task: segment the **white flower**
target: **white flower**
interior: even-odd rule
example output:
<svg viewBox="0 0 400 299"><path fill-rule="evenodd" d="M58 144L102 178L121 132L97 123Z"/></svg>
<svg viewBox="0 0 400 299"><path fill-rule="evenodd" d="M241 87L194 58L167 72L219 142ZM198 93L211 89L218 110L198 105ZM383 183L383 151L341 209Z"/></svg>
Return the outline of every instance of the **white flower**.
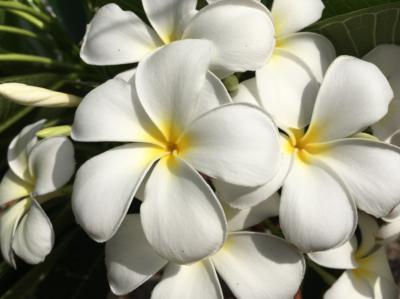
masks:
<svg viewBox="0 0 400 299"><path fill-rule="evenodd" d="M264 65L272 50L274 43L272 20L267 9L261 4L255 1L241 0L223 0L219 2L205 7L199 11L195 11L197 0L143 0L143 5L153 29L147 25L137 16L133 12L121 10L115 3L102 6L88 26L81 50L81 58L87 63L97 65L111 65L137 62L142 60L145 56L162 46L181 39L207 39L213 43L213 52L210 69L220 77L224 77L232 73L241 71L254 70Z"/></svg>
<svg viewBox="0 0 400 299"><path fill-rule="evenodd" d="M0 96L19 104L24 105L42 107L71 107L78 106L81 99L78 97L73 95L60 92L54 91L44 88L33 86L28 85L20 83L4 83L0 85Z"/></svg>
<svg viewBox="0 0 400 299"><path fill-rule="evenodd" d="M79 141L102 141L131 142L110 150L87 161L77 172L72 199L73 209L78 222L96 241L106 241L115 233L126 214L132 200L141 184L144 189L141 213L144 231L148 240L160 255L178 263L185 263L201 259L218 250L223 243L226 235L226 221L221 207L213 192L199 173L230 182L253 186L263 184L274 176L277 171L280 155L277 129L270 118L257 107L245 104L230 104L230 97L220 81L212 73L207 72L210 55L210 42L198 40L186 40L173 43L161 49L140 63L134 79L130 84L118 79L112 79L95 89L85 97L77 110L72 132L73 139Z"/></svg>
<svg viewBox="0 0 400 299"><path fill-rule="evenodd" d="M371 126L374 135L382 141L390 143L395 145L400 146L400 62L400 46L396 45L379 45L370 52L365 55L364 59L377 65L387 78L394 92L394 98L390 104L388 113L378 122Z"/></svg>
<svg viewBox="0 0 400 299"><path fill-rule="evenodd" d="M357 213L355 206L377 217L386 216L400 201L400 150L396 147L375 141L362 135L354 135L383 117L386 113L393 94L389 84L381 72L372 64L355 58L343 56L336 59L328 69L318 94L310 123L306 131L282 127L288 134L283 150L286 154L286 170L281 166L281 175L276 177L275 182L258 188L241 188L242 192L234 193L241 187L220 183L216 184L217 192L222 199L239 208L253 205L263 200L265 195L275 191L283 183L280 211L280 222L286 238L306 252L324 250L338 246L350 238L357 223ZM255 86L247 82L242 84L236 100L262 104L259 100Z"/></svg>
<svg viewBox="0 0 400 299"><path fill-rule="evenodd" d="M339 269L347 269L324 295L324 299L335 299L339 298L360 299L366 298L383 299L396 299L398 294L397 287L392 275L388 262L384 247L380 247L375 242L375 235L378 229L375 219L361 212L359 218L359 225L361 233L361 240L360 244L355 236L349 241L337 248L322 252L316 252L308 255L312 260L325 267Z"/></svg>
<svg viewBox="0 0 400 299"><path fill-rule="evenodd" d="M293 298L301 283L305 269L305 265L302 255L292 246L285 241L265 233L247 232L234 232L233 229L245 229L258 223L270 215L268 207L257 206L251 209L233 212L236 217L232 226L230 217L228 215L228 224L230 232L224 245L217 253L210 257L189 265L180 265L169 262L158 255L146 239L140 221L140 216L136 214L127 215L119 230L106 244L106 263L109 283L113 292L117 294L126 294L137 288L159 271L164 267L163 277L154 290L151 299L165 298L218 299L223 299L221 288L216 272L220 275L237 298L268 299L281 299ZM237 218L246 219L246 223L238 222Z"/></svg>
<svg viewBox="0 0 400 299"><path fill-rule="evenodd" d="M43 125L44 119L26 127L14 138L9 147L7 157L10 170L7 171L0 184L0 206L3 210L0 215L0 242L2 255L7 262L15 267L14 253L28 263L35 264L41 262L51 250L53 243L54 235L51 223L47 216L40 206L41 196L48 194L62 187L70 179L74 172L74 150L71 142L66 137L55 137L38 141L35 135Z"/></svg>

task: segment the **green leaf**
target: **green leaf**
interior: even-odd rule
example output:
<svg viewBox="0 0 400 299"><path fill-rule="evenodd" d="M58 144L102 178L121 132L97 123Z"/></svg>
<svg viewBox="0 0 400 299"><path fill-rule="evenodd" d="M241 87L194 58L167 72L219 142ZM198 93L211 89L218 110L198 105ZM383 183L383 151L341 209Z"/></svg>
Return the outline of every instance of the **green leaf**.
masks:
<svg viewBox="0 0 400 299"><path fill-rule="evenodd" d="M400 44L400 2L377 5L352 12L325 19L304 30L315 32L326 36L334 45L338 55L349 55L362 57L377 45L382 44ZM368 2L384 2L379 0L372 1ZM348 2L355 2L353 1L345 1Z"/></svg>
<svg viewBox="0 0 400 299"><path fill-rule="evenodd" d="M325 9L323 13L323 19L355 11L362 9L385 4L399 2L399 0L324 0Z"/></svg>

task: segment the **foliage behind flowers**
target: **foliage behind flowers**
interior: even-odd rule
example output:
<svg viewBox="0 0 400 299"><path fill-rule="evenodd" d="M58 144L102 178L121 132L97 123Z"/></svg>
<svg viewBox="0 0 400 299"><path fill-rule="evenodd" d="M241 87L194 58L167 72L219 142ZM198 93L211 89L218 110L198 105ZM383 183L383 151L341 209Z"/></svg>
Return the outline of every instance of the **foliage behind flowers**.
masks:
<svg viewBox="0 0 400 299"><path fill-rule="evenodd" d="M0 150L3 158L0 162L0 246L3 258L0 264L0 298L103 298L131 293L132 298L151 298L167 298L342 298L346 296L389 299L396 297L396 285L389 268L384 247L399 236L400 178L400 111L397 104L400 96L400 1L317 0L295 1L217 0L207 1L0 0Z"/></svg>

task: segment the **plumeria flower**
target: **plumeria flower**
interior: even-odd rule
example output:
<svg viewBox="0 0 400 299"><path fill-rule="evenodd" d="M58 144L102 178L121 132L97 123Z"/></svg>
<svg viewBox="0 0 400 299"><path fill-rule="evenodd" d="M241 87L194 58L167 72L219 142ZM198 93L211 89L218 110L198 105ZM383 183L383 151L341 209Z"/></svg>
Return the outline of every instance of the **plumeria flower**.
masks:
<svg viewBox="0 0 400 299"><path fill-rule="evenodd" d="M81 98L73 95L51 90L45 88L33 86L28 85L20 83L4 83L0 85L0 96L21 105L25 105L39 107L74 107L79 105Z"/></svg>
<svg viewBox="0 0 400 299"><path fill-rule="evenodd" d="M242 192L234 193L240 187L222 183L216 184L217 191L221 199L238 208L251 206L266 198L264 194L268 194L283 184L280 208L280 221L285 237L306 252L326 250L340 245L352 236L357 222L356 206L362 210L379 218L388 214L400 201L400 173L400 149L357 134L365 128L381 119L387 112L393 93L387 80L375 65L352 57L343 56L336 59L328 69L317 97L309 126L303 130L281 127L288 135L281 137L286 140L282 149L286 156L286 171L281 167L280 181L257 188L241 188ZM240 91L235 100L241 102L245 101L256 103L268 111L258 96L256 86L245 82L241 86Z"/></svg>
<svg viewBox="0 0 400 299"><path fill-rule="evenodd" d="M223 0L219 2L205 7L197 12L196 8L197 0L142 0L143 6L152 27L150 27L131 11L123 11L115 4L108 4L99 9L95 16L88 26L81 50L81 58L87 63L97 65L113 65L139 62L147 55L157 49L174 41L185 39L206 39L213 43L210 69L220 77L224 77L235 72L254 70L262 66L270 55L274 44L273 26L269 11L260 3L256 1L240 0Z"/></svg>
<svg viewBox="0 0 400 299"><path fill-rule="evenodd" d="M396 240L399 237L400 233L400 205L397 205L390 213L390 214L383 218L384 222L384 223L380 228L377 234L377 238L380 243L385 244L389 243Z"/></svg>
<svg viewBox="0 0 400 299"><path fill-rule="evenodd" d="M0 184L0 239L1 251L5 261L15 267L16 266L14 253L28 263L35 264L43 261L52 248L54 239L54 232L50 221L40 205L48 195L65 185L74 173L74 152L72 144L66 137L54 137L39 141L35 135L43 125L45 121L43 120L27 126L14 138L9 147L7 156L9 168Z"/></svg>
<svg viewBox="0 0 400 299"><path fill-rule="evenodd" d="M152 292L152 299L162 298L219 299L223 298L221 287L216 272L219 274L237 298L266 299L281 299L293 298L301 283L305 269L303 257L295 248L285 241L269 234L235 230L245 229L258 223L269 216L268 207L263 204L251 209L237 210L232 225L228 215L228 225L230 232L222 248L216 253L210 257L189 265L181 265L170 262L158 255L146 239L140 220L140 216L136 214L131 214L127 216L118 231L106 245L106 263L109 283L112 291L119 295L128 293L139 287L160 270L164 268L162 279Z"/></svg>
<svg viewBox="0 0 400 299"><path fill-rule="evenodd" d="M226 220L219 202L201 174L231 183L255 186L265 183L277 173L280 157L278 131L270 117L259 108L246 104L233 104L223 84L208 69L213 44L204 40L184 40L167 45L144 60L139 65L134 79L129 83L119 79L111 79L88 94L77 109L72 131L72 138L77 141L108 141L129 143L110 150L87 161L78 171L74 185L72 204L78 223L97 241L106 241L115 233L125 216L133 198L141 185L143 189L141 217L146 238L160 256L177 263L186 263L199 260L217 251L222 245L226 236Z"/></svg>
<svg viewBox="0 0 400 299"><path fill-rule="evenodd" d="M400 46L394 45L379 45L370 52L365 55L364 59L377 65L387 78L394 92L394 98L390 104L388 113L378 122L371 126L373 135L383 141L400 146L400 63L399 65L400 57Z"/></svg>
<svg viewBox="0 0 400 299"><path fill-rule="evenodd" d="M321 35L309 32L297 32L320 19L324 6L321 0L305 0L301 1L285 0L274 0L271 12L274 24L276 43L272 55L264 66L256 71L256 83L260 92L260 100L271 115L275 117L275 120L285 126L300 129L305 127L310 121L313 105L325 72L336 56L334 48L330 41Z"/></svg>
<svg viewBox="0 0 400 299"><path fill-rule="evenodd" d="M375 219L363 213L359 213L359 225L361 233L361 242L358 242L355 236L349 241L337 248L326 251L309 254L310 258L317 263L325 267L346 270L325 294L323 299L335 299L339 298L360 299L364 298L383 299L396 299L398 291L390 269L384 247L381 247L375 243L375 236L379 228Z"/></svg>

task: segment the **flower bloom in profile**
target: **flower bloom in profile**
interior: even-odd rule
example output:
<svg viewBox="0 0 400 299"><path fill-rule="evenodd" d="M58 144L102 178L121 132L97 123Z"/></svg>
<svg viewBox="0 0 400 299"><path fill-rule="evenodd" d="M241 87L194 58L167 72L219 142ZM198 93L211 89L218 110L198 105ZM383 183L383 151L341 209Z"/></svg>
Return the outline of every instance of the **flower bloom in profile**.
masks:
<svg viewBox="0 0 400 299"><path fill-rule="evenodd" d="M365 55L364 60L371 62L378 66L388 80L394 92L394 97L389 107L388 113L379 121L371 126L374 137L375 136L382 141L390 143L395 145L400 146L400 62L400 46L396 45L380 45Z"/></svg>
<svg viewBox="0 0 400 299"><path fill-rule="evenodd" d="M66 137L55 137L38 141L35 135L44 124L44 119L25 127L13 140L8 149L7 159L10 168L6 173L0 184L0 239L1 251L5 261L16 268L14 253L28 263L33 264L41 262L52 249L54 236L53 229L50 221L39 204L46 199L44 196L62 187L73 175L75 166L73 145Z"/></svg>
<svg viewBox="0 0 400 299"><path fill-rule="evenodd" d="M101 141L128 142L128 144L116 147L87 161L77 172L72 199L73 209L78 222L96 241L106 241L115 233L125 216L132 200L141 185L143 190L141 216L144 233L149 242L160 256L177 263L186 263L199 260L217 251L222 245L226 236L226 220L222 209L213 192L200 173L219 180L251 186L261 185L272 179L277 172L281 153L278 131L270 117L254 105L229 103L231 99L220 81L208 69L213 44L205 40L186 40L171 43L148 57L139 64L134 80L129 83L119 79L112 79L95 89L84 98L76 113L72 131L72 138L77 141Z"/></svg>
<svg viewBox="0 0 400 299"><path fill-rule="evenodd" d="M328 69L320 89L314 106L311 120L307 129L293 129L281 127L286 133L283 151L286 155L288 175L281 175L283 184L280 208L280 224L287 239L306 252L326 250L340 245L352 236L357 222L357 214L356 207L376 217L384 217L400 202L400 150L395 147L358 134L367 127L382 118L387 112L393 93L387 80L375 65L356 58L343 56L336 59ZM240 188L221 183L215 186L221 198L236 207L244 207L254 205L264 198L260 196L259 190L245 189L238 197L231 191ZM241 102L245 101L257 103L268 111L257 96L258 90L244 82L235 100ZM268 185L258 189L269 189Z"/></svg>
<svg viewBox="0 0 400 299"><path fill-rule="evenodd" d="M106 264L109 283L112 291L119 295L126 294L137 288L159 271L164 268L162 279L154 289L151 298L155 299L160 298L223 299L222 290L217 276L217 272L237 298L268 299L281 299L293 298L299 288L305 272L305 265L303 257L296 248L284 240L268 234L248 231L235 231L245 229L258 223L269 216L268 208L264 203L256 207L235 212L235 220L228 219L229 234L223 246L218 252L206 259L187 265L181 265L170 262L158 255L146 239L138 214L128 214L118 231L106 244Z"/></svg>
<svg viewBox="0 0 400 299"><path fill-rule="evenodd" d="M40 87L32 86L20 83L4 83L0 85L0 96L19 104L24 105L40 107L71 107L78 106L81 99L78 97L73 95L55 91Z"/></svg>
<svg viewBox="0 0 400 299"><path fill-rule="evenodd" d="M323 299L351 298L352 299L364 298L385 299L396 299L398 291L389 266L388 260L386 255L385 248L376 243L375 237L379 227L375 219L363 213L359 213L359 226L361 234L361 243L357 240L356 236L341 246L327 251L311 253L309 256L313 261L325 267L346 270L325 294Z"/></svg>
<svg viewBox="0 0 400 299"><path fill-rule="evenodd" d="M256 1L240 0L223 0L219 2L205 7L199 11L196 11L197 0L142 0L143 6L152 28L147 25L136 15L130 11L123 11L115 4L107 4L98 11L88 26L81 50L81 58L87 63L97 65L113 65L139 62L146 56L158 48L177 40L188 39L205 39L212 42L212 53L210 69L221 78L236 72L254 70L262 66L270 55L274 44L273 29L273 24L268 11L262 4Z"/></svg>

